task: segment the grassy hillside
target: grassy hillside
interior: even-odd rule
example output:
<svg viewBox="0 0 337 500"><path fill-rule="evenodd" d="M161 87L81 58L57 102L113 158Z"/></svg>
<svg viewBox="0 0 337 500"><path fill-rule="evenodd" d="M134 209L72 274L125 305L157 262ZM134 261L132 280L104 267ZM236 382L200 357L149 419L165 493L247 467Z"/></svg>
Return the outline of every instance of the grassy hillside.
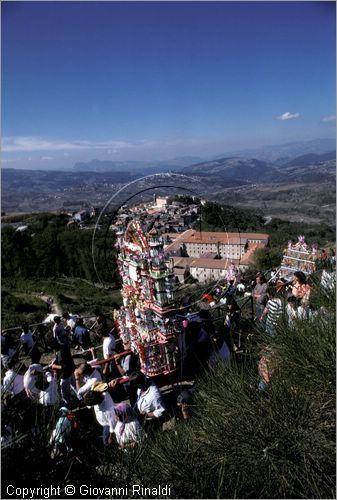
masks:
<svg viewBox="0 0 337 500"><path fill-rule="evenodd" d="M119 290L108 290L85 281L78 278L32 279L2 279L2 302L1 317L2 329L18 326L27 321L32 324L42 321L47 314L48 310L48 305L38 296L41 294L52 296L59 306L62 311L70 311L74 314L81 315L92 314L97 307L103 312L108 312L121 304L121 296Z"/></svg>
<svg viewBox="0 0 337 500"><path fill-rule="evenodd" d="M255 331L253 346L242 363L233 360L229 369L221 365L204 374L198 381L190 421L177 420L174 427L145 440L142 446L126 453L113 447L102 452L99 446L98 429L89 428L84 421L81 425L79 448L75 457L52 463L45 445L48 435L38 435L30 451L23 454L19 443L3 453L4 487L19 473L24 486L70 483L79 488L81 484L89 484L95 487L105 488L137 484L147 487L170 485L171 491L169 498L335 498L335 293L327 296L316 290L316 307L326 307L312 322L299 321L292 330L283 324L274 338L267 337L261 332ZM266 346L273 372L267 390L263 392L258 390L258 362ZM30 457L34 457L35 474L33 479L25 464ZM124 497L114 494L114 498Z"/></svg>

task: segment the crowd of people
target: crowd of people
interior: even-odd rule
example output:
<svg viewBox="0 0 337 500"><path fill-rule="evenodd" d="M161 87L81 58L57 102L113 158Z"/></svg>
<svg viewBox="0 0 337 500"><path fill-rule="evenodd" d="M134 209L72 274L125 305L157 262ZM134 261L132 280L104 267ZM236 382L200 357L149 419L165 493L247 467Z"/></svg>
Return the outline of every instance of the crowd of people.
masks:
<svg viewBox="0 0 337 500"><path fill-rule="evenodd" d="M76 413L84 409L93 408L92 416L102 428L102 442L105 446L114 443L122 449L132 448L161 425L163 416L166 410L160 390L154 382L140 371L138 355L130 350L130 343L123 344L116 334L114 328L109 328L106 316L99 314L91 331L86 327L83 318L77 318L66 312L61 316L54 316L51 336L49 344L51 352L41 354L38 344L38 340L27 324L23 325L20 337L15 342L10 332L3 332L1 337L2 353L2 367L4 374L2 381L2 445L9 445L15 441L15 436L27 431L36 432L38 428L36 415L46 421L51 434L50 443L51 456L55 457L72 452L74 448L72 443L74 425L79 419Z"/></svg>
<svg viewBox="0 0 337 500"><path fill-rule="evenodd" d="M141 371L137 353L132 351L130 342L123 343L113 327L109 327L106 315L98 314L93 327L89 329L83 318L65 312L62 316L54 315L51 336L49 344L51 353L42 352L37 338L26 323L22 327L20 337L15 340L9 332L3 332L1 337L3 378L2 383L2 445L10 445L18 434L40 432L38 419L43 417L50 435L49 445L51 458L67 455L76 450L74 439L82 411L90 412L91 425L101 428L102 446L114 445L124 450L132 448L161 428L166 418L171 415L159 386ZM239 298L250 297L253 307L253 316L250 321L256 331L263 329L268 337L277 335L281 317L294 329L297 321L310 321L316 314L324 314L324 311L312 312L310 301L312 286L304 273L299 271L294 273L292 281L273 279L267 280L263 273L258 273L250 292L244 291L250 287L241 282L232 280L205 293L198 302L198 307L190 300L185 301L180 315L181 333L179 367L176 382L189 381L189 388L181 388L175 398L174 415L184 419L190 418L190 411L195 389L195 380L199 372L220 363L229 364L231 357L238 350L237 339L241 334L243 321ZM272 378L272 352L266 344L257 370L259 374L258 388L265 392ZM216 303L224 313L222 317L213 318L212 309Z"/></svg>
<svg viewBox="0 0 337 500"><path fill-rule="evenodd" d="M191 342L193 353L201 352L200 359L206 358L206 362L212 365L213 359L220 359L226 363L234 352L239 352L240 344L244 343L244 339L247 328L247 321L243 322L242 308L238 304L240 296L251 301L251 317L250 325L256 333L265 332L266 345L262 351L258 368L260 379L258 383L259 389L265 391L271 381L273 352L268 345L268 337L274 337L280 330L286 326L295 331L298 326L298 321L313 321L319 318L324 319L330 314L323 306L318 309L313 306L311 299L313 284L310 276L301 271L295 271L290 276L282 277L273 270L267 275L258 271L253 282L242 282L241 277L229 281L227 286L217 286L203 295L202 311L198 314L204 318L206 313L220 305L226 306L223 328L217 329L216 335L210 336L217 347L217 351L211 355L206 343L200 347L200 334L192 333L193 342ZM331 291L335 285L334 271L329 273L324 270L321 276L320 287L323 293Z"/></svg>
<svg viewBox="0 0 337 500"><path fill-rule="evenodd" d="M272 280L272 286L268 284L262 275L256 276L256 285L253 292L253 296L256 304L255 313L256 313L255 320L259 322L267 335L273 337L277 334L280 329L286 325L295 334L300 322L316 321L319 318L325 320L330 313L322 306L318 309L313 308L311 301L311 294L313 290L313 285L310 278L305 275L302 271L295 271L290 279L276 279ZM259 374L260 378L258 386L261 391L266 391L271 381L275 368L275 361L272 349L267 343L262 351L258 367ZM323 292L327 292L327 289L321 279L321 288ZM334 280L333 276L328 275Z"/></svg>

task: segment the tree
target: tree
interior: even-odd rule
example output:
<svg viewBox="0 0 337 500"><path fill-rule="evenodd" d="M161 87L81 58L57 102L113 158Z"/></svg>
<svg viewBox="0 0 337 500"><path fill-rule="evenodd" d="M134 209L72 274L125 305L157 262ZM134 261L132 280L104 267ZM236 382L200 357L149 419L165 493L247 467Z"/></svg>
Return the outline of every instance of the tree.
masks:
<svg viewBox="0 0 337 500"><path fill-rule="evenodd" d="M282 252L280 248L275 248L266 247L258 249L254 252L254 264L258 270L263 272L277 267L280 265L282 257Z"/></svg>
<svg viewBox="0 0 337 500"><path fill-rule="evenodd" d="M37 233L33 239L33 243L32 246L36 256L37 263L36 276L46 277L55 276L56 274L56 262L59 257L58 246L57 242L58 234L58 229L48 226L39 234Z"/></svg>
<svg viewBox="0 0 337 500"><path fill-rule="evenodd" d="M11 227L5 227L2 231L2 272L4 277L16 275L17 276L26 277L32 275L36 267L35 253L32 247L32 238L29 233L17 231Z"/></svg>

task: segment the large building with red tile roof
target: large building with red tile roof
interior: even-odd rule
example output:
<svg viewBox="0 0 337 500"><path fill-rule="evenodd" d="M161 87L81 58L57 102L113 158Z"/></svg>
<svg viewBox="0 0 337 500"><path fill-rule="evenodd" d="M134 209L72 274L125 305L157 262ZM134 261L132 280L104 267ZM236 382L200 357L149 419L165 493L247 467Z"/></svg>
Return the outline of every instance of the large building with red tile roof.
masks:
<svg viewBox="0 0 337 500"><path fill-rule="evenodd" d="M259 244L263 246L268 244L269 235L264 233L246 233L214 232L200 232L193 229L190 229L178 235L174 241L165 247L165 253L175 255L182 247L187 253L189 257L199 257L207 252L215 252L222 257L220 258L241 259L250 246L254 244Z"/></svg>
<svg viewBox="0 0 337 500"><path fill-rule="evenodd" d="M228 269L233 266L237 269L244 270L253 263L253 255L257 248L262 248L268 244L269 235L264 233L239 233L201 232L190 229L181 234L176 235L175 239L164 248L165 254L173 257L175 274L181 282L183 279L185 270L188 269L192 276L200 282L208 282L226 277ZM221 258L214 258L218 256Z"/></svg>

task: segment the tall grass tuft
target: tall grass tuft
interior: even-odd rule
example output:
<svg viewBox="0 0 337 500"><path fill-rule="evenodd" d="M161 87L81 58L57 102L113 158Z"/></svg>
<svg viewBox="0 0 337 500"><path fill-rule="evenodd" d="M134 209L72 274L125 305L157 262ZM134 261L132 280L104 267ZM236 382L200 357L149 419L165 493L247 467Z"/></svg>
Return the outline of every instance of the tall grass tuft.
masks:
<svg viewBox="0 0 337 500"><path fill-rule="evenodd" d="M220 366L210 371L198 383L198 389L195 400L195 417L187 422L182 422L172 431L158 435L154 441L146 443L144 457L138 464L137 474L144 484L171 484L176 498L335 498L335 316L331 310L325 317L320 316L312 321L298 321L292 329L284 323L274 338L268 338L262 334L250 359L244 366L233 363L230 369ZM274 369L270 384L265 392L258 391L258 361L261 351L268 344ZM324 297L321 304L331 303L331 297Z"/></svg>

